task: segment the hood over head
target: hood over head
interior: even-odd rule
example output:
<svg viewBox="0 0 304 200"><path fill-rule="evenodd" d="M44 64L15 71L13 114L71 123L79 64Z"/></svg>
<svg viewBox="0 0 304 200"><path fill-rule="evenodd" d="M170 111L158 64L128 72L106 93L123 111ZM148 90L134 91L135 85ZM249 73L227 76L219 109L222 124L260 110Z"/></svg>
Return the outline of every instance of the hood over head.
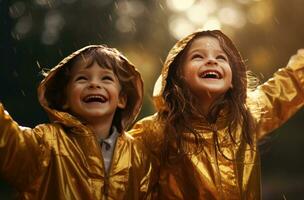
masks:
<svg viewBox="0 0 304 200"><path fill-rule="evenodd" d="M75 58L79 55L90 49L99 48L102 50L107 52L121 60L124 64L123 63L124 70L131 74L130 83L131 87L124 91L127 95L127 103L125 108L121 112L121 126L124 131L133 123L140 111L142 105L143 95L143 82L139 72L138 72L133 64L117 50L113 48L109 48L102 45L90 45L76 51L59 62L60 63L46 73L45 74L45 78L43 79L38 87L38 98L41 105L46 111L49 117L52 122L58 122L63 124L68 127L81 126L81 122L70 114L63 110L52 107L53 101L49 94L50 92L52 83L56 80L56 76L61 74L57 72L60 72ZM65 90L66 85L62 85L62 90Z"/></svg>
<svg viewBox="0 0 304 200"><path fill-rule="evenodd" d="M231 63L233 75L233 81L232 79L233 85L241 80L242 81L246 81L246 72L246 68L239 52L231 40L223 33L219 30L201 30L199 29L176 42L176 44L171 48L165 61L162 69L161 74L158 78L154 86L153 95L153 99L155 106L157 110L166 109L166 104L163 95L165 89L167 84L167 79L169 75L169 71L173 63L177 58L182 53L187 50L187 49L195 38L202 36L209 36L214 37L218 39L222 47L227 54L229 58L233 58ZM240 91L246 91L247 83L243 82L243 83L237 85L242 85L242 88L239 88ZM238 81L236 77L245 77L240 79ZM235 69L233 66L236 66ZM229 49L229 51L225 50ZM246 93L242 95L246 95ZM235 91L238 92L238 90Z"/></svg>

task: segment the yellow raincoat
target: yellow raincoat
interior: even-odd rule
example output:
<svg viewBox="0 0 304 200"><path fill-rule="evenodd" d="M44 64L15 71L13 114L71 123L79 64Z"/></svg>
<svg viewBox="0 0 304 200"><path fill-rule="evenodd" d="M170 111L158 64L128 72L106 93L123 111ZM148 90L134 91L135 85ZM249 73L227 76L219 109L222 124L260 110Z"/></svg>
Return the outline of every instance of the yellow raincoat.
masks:
<svg viewBox="0 0 304 200"><path fill-rule="evenodd" d="M77 200L107 199L112 200L128 199L132 200L150 199L150 194L151 187L150 176L152 172L152 168L150 158L142 145L126 133L121 133L118 137L115 148L109 173L105 173L101 148L94 133L87 127L70 114L52 109L48 107L48 101L45 97L46 83L52 79L60 68L65 67L67 62L87 48L103 48L102 46L92 45L79 50L67 57L58 64L41 83L38 89L39 101L48 114L51 120L50 124L42 124L32 129L19 126L4 109L1 103L0 106L0 175L18 189L20 199ZM130 112L122 114L124 127L128 126L136 117L142 105L142 96L143 92L142 81L139 74L130 62L126 70L131 70L136 78L133 82L134 90L134 94L128 101L135 101L134 104L128 104L126 108L123 112ZM126 60L122 55L117 55Z"/></svg>
<svg viewBox="0 0 304 200"><path fill-rule="evenodd" d="M255 91L248 93L247 102L247 106L251 111L256 122L256 126L255 133L253 137L253 149L241 138L242 126L238 125L239 129L232 134L236 143L233 142L227 133L227 127L225 124L225 112L221 112L215 124L209 124L205 121L193 122L192 127L205 138L204 148L202 152L198 154L187 155L182 161L170 166L160 164L160 159L158 159L159 180L158 181L158 199L179 200L177 199L192 200L196 199L205 200L221 199L242 200L256 200L261 199L260 170L260 159L257 144L264 136L282 124L304 105L304 51L292 57L287 66L277 71L272 78L265 83L259 86ZM163 132L164 122L160 121L157 114L147 117L138 122L133 128L132 135L143 140L146 145L156 158L160 158L164 134L171 134ZM153 95L157 109L164 105L162 97L162 93L166 85L166 80L170 66L176 57L185 47L190 40L200 32L196 32L181 40L171 49L162 70L162 73L155 86ZM195 146L194 139L189 136L187 147L192 148ZM222 154L221 154L215 144L214 131L215 129ZM223 155L229 158L228 161Z"/></svg>

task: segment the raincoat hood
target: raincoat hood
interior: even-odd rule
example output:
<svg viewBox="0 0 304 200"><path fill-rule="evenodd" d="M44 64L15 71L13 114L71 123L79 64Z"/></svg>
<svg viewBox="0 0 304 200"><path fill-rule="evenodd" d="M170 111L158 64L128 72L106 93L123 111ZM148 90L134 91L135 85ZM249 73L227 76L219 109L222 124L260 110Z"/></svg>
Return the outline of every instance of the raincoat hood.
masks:
<svg viewBox="0 0 304 200"><path fill-rule="evenodd" d="M167 81L169 70L172 65L172 64L180 53L184 50L195 37L200 36L212 36L217 38L218 39L222 38L227 42L229 43L230 47L234 50L236 54L240 55L235 46L229 38L219 30L200 30L200 29L188 35L176 42L176 43L169 52L162 69L161 74L158 78L154 86L153 95L153 100L157 110L164 109L165 109L165 102L163 98L163 94L167 83Z"/></svg>
<svg viewBox="0 0 304 200"><path fill-rule="evenodd" d="M129 91L127 101L127 105L122 111L122 119L121 124L124 130L128 128L134 121L139 113L142 105L143 95L143 82L141 78L140 74L132 63L118 51L113 48L109 48L102 45L90 45L76 51L62 60L62 61L48 72L45 78L43 79L38 87L38 98L41 105L46 111L51 121L53 122L55 121L63 124L68 127L81 126L81 122L70 114L66 112L57 110L50 107L50 100L46 97L46 93L49 88L48 83L50 83L62 68L67 67L67 63L80 54L87 50L91 48L100 48L115 54L126 63L124 66L126 71L129 71L133 75L132 84L133 89ZM62 86L63 91L65 86Z"/></svg>

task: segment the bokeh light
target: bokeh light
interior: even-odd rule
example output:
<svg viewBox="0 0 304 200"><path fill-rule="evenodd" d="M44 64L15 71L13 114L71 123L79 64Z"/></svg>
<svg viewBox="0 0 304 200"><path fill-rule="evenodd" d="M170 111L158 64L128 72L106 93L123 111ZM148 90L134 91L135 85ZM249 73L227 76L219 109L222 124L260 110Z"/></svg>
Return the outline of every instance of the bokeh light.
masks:
<svg viewBox="0 0 304 200"><path fill-rule="evenodd" d="M172 16L169 21L169 28L170 32L174 38L179 39L180 39L188 34L192 32L197 28L192 24L186 18L179 16Z"/></svg>
<svg viewBox="0 0 304 200"><path fill-rule="evenodd" d="M33 21L31 16L22 16L24 17L20 17L15 25L14 30L13 28L12 34L14 38L19 40L25 37L30 31L31 30Z"/></svg>
<svg viewBox="0 0 304 200"><path fill-rule="evenodd" d="M218 14L219 18L219 19L222 23L235 28L242 28L246 23L246 18L240 9L239 9L235 7L232 6L228 7L224 7L220 9Z"/></svg>
<svg viewBox="0 0 304 200"><path fill-rule="evenodd" d="M176 11L184 11L192 6L195 1L196 0L167 0L167 5L169 9Z"/></svg>
<svg viewBox="0 0 304 200"><path fill-rule="evenodd" d="M60 32L64 26L65 22L65 21L61 13L57 11L51 11L49 12L48 12L45 18L44 24L45 28L43 33L42 34L41 40L44 44L49 45L55 44L57 40L58 40Z"/></svg>
<svg viewBox="0 0 304 200"><path fill-rule="evenodd" d="M273 13L272 8L270 3L266 1L263 2L255 4L250 7L248 14L248 19L251 23L258 24L265 23L271 19L271 16L273 16Z"/></svg>

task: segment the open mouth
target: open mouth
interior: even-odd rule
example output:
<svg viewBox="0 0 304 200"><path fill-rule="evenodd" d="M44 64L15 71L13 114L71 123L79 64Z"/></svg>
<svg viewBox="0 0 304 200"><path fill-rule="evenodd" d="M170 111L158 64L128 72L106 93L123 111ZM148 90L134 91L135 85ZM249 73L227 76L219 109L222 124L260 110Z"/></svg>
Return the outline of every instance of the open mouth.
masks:
<svg viewBox="0 0 304 200"><path fill-rule="evenodd" d="M200 74L200 77L206 79L204 78L211 79L221 79L222 77L222 75L217 71L212 70L211 72L211 70L207 70Z"/></svg>
<svg viewBox="0 0 304 200"><path fill-rule="evenodd" d="M103 103L107 101L107 98L105 96L101 95L89 95L87 96L82 100L86 103L96 103L94 102L99 103Z"/></svg>

